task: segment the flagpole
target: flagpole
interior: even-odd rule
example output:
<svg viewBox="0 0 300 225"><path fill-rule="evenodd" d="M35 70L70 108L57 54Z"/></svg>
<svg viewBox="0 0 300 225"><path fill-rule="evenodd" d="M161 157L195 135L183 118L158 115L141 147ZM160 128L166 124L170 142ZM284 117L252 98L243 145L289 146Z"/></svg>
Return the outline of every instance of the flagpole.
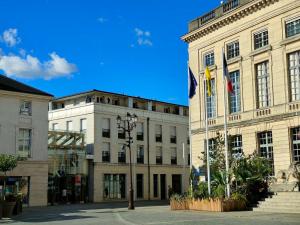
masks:
<svg viewBox="0 0 300 225"><path fill-rule="evenodd" d="M210 161L209 152L208 129L208 118L207 101L207 79L205 79L205 91L204 95L205 103L205 120L206 138L206 152L207 170L207 177L208 187L208 191L209 197L211 194L211 187L210 170Z"/></svg>
<svg viewBox="0 0 300 225"><path fill-rule="evenodd" d="M229 169L228 152L228 145L227 128L227 97L226 84L225 71L224 64L225 66L224 59L224 48L222 48L222 53L223 71L223 89L224 95L223 93L224 99L224 129L225 147L225 155L226 173L226 192L228 199L230 196L230 192L229 175Z"/></svg>
<svg viewBox="0 0 300 225"><path fill-rule="evenodd" d="M190 146L189 152L190 150L190 174L192 171L192 143L191 126L191 117L190 102L190 98L188 98L189 99L188 102L189 109L188 107L189 113L189 136L190 144L189 148ZM190 89L190 84L191 80L190 82L189 66L189 61L187 61L187 65L188 79L188 86ZM193 196L193 183L192 176L190 176L190 183L191 193Z"/></svg>

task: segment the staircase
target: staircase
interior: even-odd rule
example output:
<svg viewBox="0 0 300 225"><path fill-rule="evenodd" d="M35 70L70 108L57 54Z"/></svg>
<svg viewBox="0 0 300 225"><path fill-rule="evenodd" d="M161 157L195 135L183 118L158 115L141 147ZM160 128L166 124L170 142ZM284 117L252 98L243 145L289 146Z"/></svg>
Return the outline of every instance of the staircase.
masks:
<svg viewBox="0 0 300 225"><path fill-rule="evenodd" d="M264 201L260 201L257 207L252 209L254 210L252 211L261 212L268 212L289 213L300 213L300 192L277 192L272 196L268 198L267 197Z"/></svg>

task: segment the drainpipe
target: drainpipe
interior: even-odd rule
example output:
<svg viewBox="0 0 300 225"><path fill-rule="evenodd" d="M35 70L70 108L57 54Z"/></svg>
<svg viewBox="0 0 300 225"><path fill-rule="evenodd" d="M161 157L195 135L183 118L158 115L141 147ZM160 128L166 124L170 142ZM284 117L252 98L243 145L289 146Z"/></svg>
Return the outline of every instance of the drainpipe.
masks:
<svg viewBox="0 0 300 225"><path fill-rule="evenodd" d="M150 147L149 132L149 123L150 119L151 118L147 117L147 153L148 169L148 200L150 200L150 192L151 194L150 189L151 185L150 184Z"/></svg>

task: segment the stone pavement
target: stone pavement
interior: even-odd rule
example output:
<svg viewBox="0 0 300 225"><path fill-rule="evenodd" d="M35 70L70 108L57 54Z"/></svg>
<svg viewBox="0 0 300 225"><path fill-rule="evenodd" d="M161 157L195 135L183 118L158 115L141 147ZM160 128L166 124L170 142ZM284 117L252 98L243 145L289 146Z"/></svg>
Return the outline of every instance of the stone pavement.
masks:
<svg viewBox="0 0 300 225"><path fill-rule="evenodd" d="M252 212L253 211L241 212L218 213L210 212L180 211L171 211L169 207L166 203L158 202L141 202L137 203L136 211L128 211L127 207L127 203L123 203L111 203L76 205L72 205L41 207L28 208L24 210L23 214L10 219L1 220L0 224L23 225L33 224L52 225L62 224L69 225L157 225L166 225L170 224L179 225L208 225L212 224L223 225L300 225L300 214L287 214Z"/></svg>

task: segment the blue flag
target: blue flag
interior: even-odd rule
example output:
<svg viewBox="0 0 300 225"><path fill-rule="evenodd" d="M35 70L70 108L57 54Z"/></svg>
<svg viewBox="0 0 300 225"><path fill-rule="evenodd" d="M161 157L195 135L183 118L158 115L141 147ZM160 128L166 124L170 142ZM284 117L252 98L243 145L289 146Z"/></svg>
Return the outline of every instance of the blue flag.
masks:
<svg viewBox="0 0 300 225"><path fill-rule="evenodd" d="M196 80L191 69L189 67L189 87L190 85L189 90L189 98L192 98L196 93L196 89L197 85L198 85Z"/></svg>

